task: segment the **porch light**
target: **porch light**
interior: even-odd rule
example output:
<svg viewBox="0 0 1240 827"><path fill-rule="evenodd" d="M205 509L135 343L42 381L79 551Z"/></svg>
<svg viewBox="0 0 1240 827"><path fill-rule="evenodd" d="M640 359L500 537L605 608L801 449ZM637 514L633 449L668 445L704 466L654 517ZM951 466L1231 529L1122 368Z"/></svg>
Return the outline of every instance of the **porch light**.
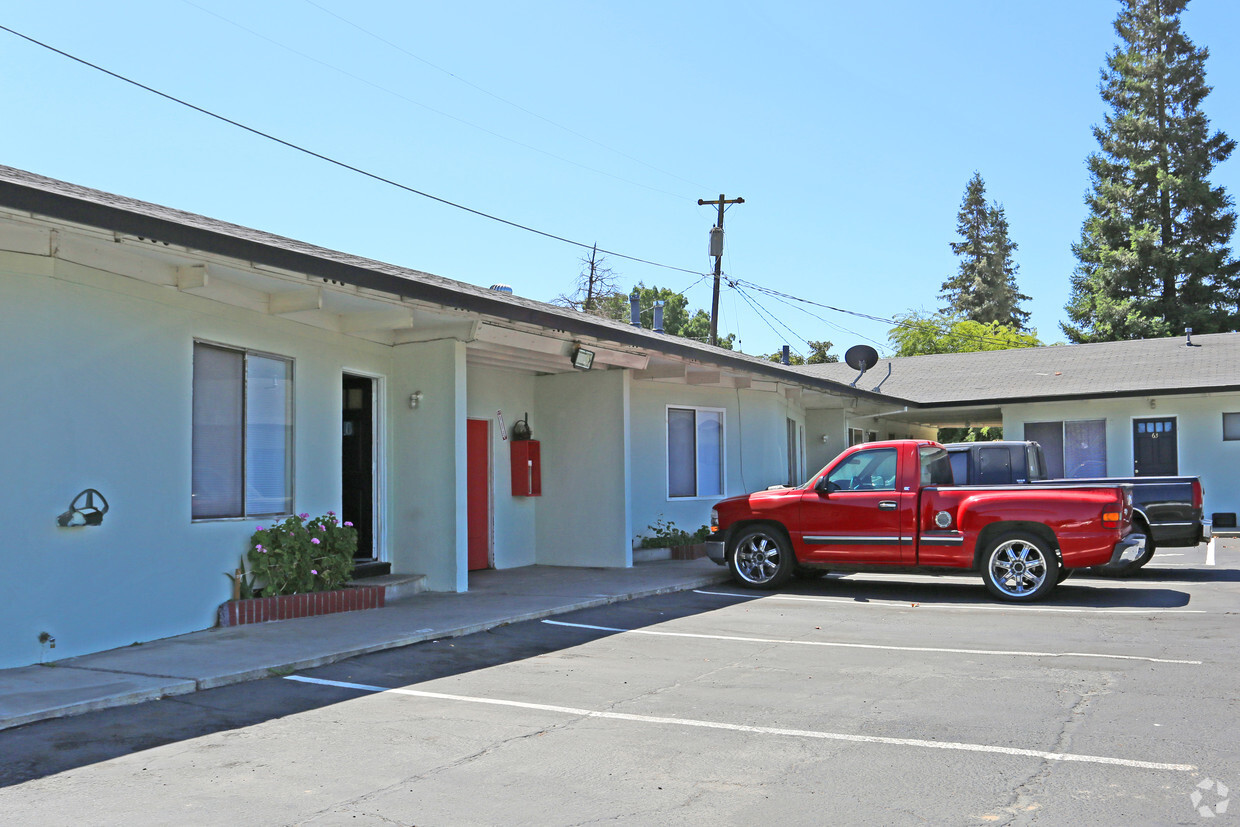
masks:
<svg viewBox="0 0 1240 827"><path fill-rule="evenodd" d="M594 352L578 346L573 353L572 363L575 368L582 370L591 370L595 355Z"/></svg>

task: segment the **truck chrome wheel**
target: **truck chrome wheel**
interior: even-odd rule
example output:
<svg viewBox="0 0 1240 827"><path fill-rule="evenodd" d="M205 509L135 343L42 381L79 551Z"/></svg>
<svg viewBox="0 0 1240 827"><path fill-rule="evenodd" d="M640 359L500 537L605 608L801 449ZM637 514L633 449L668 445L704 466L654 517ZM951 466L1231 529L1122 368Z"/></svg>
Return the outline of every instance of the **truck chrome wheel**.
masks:
<svg viewBox="0 0 1240 827"><path fill-rule="evenodd" d="M1034 535L1021 532L1014 532L1003 535L996 540L986 555L983 571L983 577L988 589L1001 598L1017 601L1030 601L1038 599L1054 588L1061 578L1058 561L1044 540Z"/></svg>
<svg viewBox="0 0 1240 827"><path fill-rule="evenodd" d="M742 585L753 588L770 589L780 586L791 577L796 565L796 561L783 536L776 530L763 527L757 527L746 530L738 537L727 559L734 578Z"/></svg>

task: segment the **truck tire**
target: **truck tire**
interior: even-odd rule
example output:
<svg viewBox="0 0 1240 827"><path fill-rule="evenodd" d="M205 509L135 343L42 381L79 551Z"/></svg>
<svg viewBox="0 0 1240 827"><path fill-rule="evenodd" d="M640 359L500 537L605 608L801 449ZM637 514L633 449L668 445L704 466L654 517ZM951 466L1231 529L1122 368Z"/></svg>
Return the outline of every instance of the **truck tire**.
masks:
<svg viewBox="0 0 1240 827"><path fill-rule="evenodd" d="M1014 602L1032 602L1045 597L1058 584L1060 566L1056 555L1047 541L1031 533L1013 530L994 539L982 557L982 578L988 590L999 599Z"/></svg>
<svg viewBox="0 0 1240 827"><path fill-rule="evenodd" d="M782 532L770 526L756 525L739 534L727 558L729 569L734 579L741 585L749 588L769 590L782 586L791 578L796 568L796 560L789 544Z"/></svg>

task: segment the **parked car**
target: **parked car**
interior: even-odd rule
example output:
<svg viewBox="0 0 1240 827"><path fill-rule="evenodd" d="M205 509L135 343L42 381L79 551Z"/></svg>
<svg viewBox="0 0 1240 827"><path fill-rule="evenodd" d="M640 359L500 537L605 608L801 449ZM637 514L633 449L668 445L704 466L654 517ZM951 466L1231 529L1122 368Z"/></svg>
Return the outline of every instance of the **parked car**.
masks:
<svg viewBox="0 0 1240 827"><path fill-rule="evenodd" d="M1145 550L1139 558L1127 564L1107 569L1106 573L1119 575L1132 574L1150 561L1158 547L1192 547L1209 538L1210 526L1203 518L1204 489L1199 478L1191 476L1168 477L1080 478L1047 480L1043 449L1036 441L995 441L946 444L956 485L1000 485L1034 483L1041 485L1076 485L1084 483L1131 485L1134 508L1134 530L1147 536Z"/></svg>
<svg viewBox="0 0 1240 827"><path fill-rule="evenodd" d="M1043 598L1074 569L1131 562L1143 553L1145 537L1133 531L1130 487L1119 485L1031 486L1018 484L977 489L955 487L948 452L938 443L921 440L899 440L853 445L799 488L779 487L723 500L712 508L712 529L723 542L708 545L710 559L727 567L740 585L760 589L778 588L798 572L813 574L828 570L937 573L979 572L987 589L999 599L1025 602Z"/></svg>

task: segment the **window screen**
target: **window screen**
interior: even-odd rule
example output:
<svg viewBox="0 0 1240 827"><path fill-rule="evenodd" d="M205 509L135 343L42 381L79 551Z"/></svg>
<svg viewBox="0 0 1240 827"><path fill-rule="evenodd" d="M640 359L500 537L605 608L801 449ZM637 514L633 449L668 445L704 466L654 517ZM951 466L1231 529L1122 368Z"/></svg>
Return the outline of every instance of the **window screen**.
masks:
<svg viewBox="0 0 1240 827"><path fill-rule="evenodd" d="M1240 440L1240 413L1223 413L1223 439L1228 441L1235 440Z"/></svg>
<svg viewBox="0 0 1240 827"><path fill-rule="evenodd" d="M709 497L722 496L724 489L723 458L724 444L723 411L691 408L668 408L668 496L672 498L683 497Z"/></svg>
<svg viewBox="0 0 1240 827"><path fill-rule="evenodd" d="M1026 423L1024 427L1025 440L1038 442L1042 447L1046 463L1045 474L1048 479L1059 479L1064 478L1064 458L1063 422L1051 422Z"/></svg>
<svg viewBox="0 0 1240 827"><path fill-rule="evenodd" d="M193 361L191 516L195 519L240 517L291 513L292 507L292 365L290 361L217 346L195 343Z"/></svg>

